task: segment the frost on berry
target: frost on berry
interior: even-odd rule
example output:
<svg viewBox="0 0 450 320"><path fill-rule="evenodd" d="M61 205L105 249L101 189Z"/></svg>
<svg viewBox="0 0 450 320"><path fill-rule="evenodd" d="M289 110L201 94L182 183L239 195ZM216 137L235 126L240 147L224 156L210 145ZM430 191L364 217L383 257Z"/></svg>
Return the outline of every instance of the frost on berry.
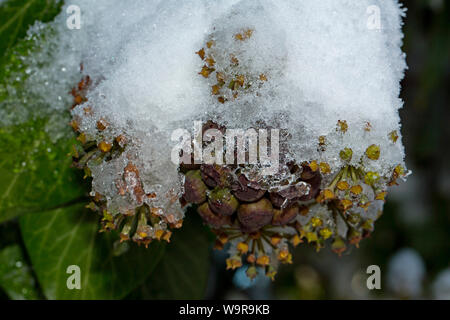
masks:
<svg viewBox="0 0 450 320"><path fill-rule="evenodd" d="M40 48L48 48L23 61L31 68L28 86L36 96L36 108L65 108L71 111L71 127L77 132L79 144L72 153L74 162L92 181L92 203L88 205L102 216L102 230L118 229L122 241L130 240L147 245L154 240L170 241L171 232L182 225L186 203L195 206L199 214L217 235L216 248L222 248L229 244L227 268L234 269L246 263L250 265L248 275L253 278L261 266L270 278L274 277L279 263L292 263L290 248L307 242L319 250L327 246L340 255L372 233L375 221L380 217L389 189L409 174L405 166L398 111L403 106L399 97L399 83L406 67L404 55L401 51L402 37L401 27L404 11L396 0L381 2L383 29L367 30L365 11L372 1L362 0L353 2L332 0L278 1L270 0L210 2L206 1L108 1L108 15L104 14L104 1L78 0L77 5L84 8L83 27L77 33L66 29L64 13L47 26L53 36L37 37L43 29L37 25L30 32ZM171 160L172 133L179 128L192 132L193 121L202 121L205 129L212 128L224 133L229 129L280 129L279 171L266 176L258 165L188 163L176 164ZM21 98L11 91L11 103L20 105Z"/></svg>

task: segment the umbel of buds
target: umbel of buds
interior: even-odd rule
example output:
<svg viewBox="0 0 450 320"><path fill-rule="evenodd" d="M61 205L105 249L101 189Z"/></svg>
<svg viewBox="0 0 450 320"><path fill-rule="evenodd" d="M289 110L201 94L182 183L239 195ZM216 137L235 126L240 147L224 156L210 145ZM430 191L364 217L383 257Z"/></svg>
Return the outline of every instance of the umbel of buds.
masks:
<svg viewBox="0 0 450 320"><path fill-rule="evenodd" d="M385 187L396 183L396 179L406 174L401 166L394 167L391 177L381 177L376 173L349 165L341 168L333 175L328 164L313 161L299 165L289 163L284 167L294 178L295 183L285 181L283 187L279 189L267 188L264 183L248 178L255 169L248 166L226 165L201 165L194 169L183 164L180 169L185 175L183 202L197 206L197 212L217 236L215 248L220 249L227 247L230 254L227 264L227 269L234 269L249 264L247 275L253 279L263 267L267 276L274 278L279 263L293 263L290 248L305 242L312 244L319 250L329 241L332 250L340 255L351 245L358 247L360 241L369 236L373 230L373 223L381 214L381 204L385 201L386 191ZM375 216L369 214L368 210L374 208L378 210ZM246 174L243 169L249 169Z"/></svg>
<svg viewBox="0 0 450 320"><path fill-rule="evenodd" d="M279 263L293 263L290 248L305 242L312 244L319 250L329 241L332 250L340 255L351 245L358 246L360 241L372 234L374 221L381 215L382 204L385 200L387 186L396 184L398 178L405 176L405 170L399 165L393 167L391 176L382 176L378 173L365 168L364 161L378 161L380 157L380 147L375 144L367 145L365 156L360 166L352 165L353 151L350 147L345 147L335 156L341 160L342 166L337 168L315 159L298 164L293 161L285 161L280 169L285 180L275 186L264 183L264 179L251 179L257 175L258 168L250 166L222 165L202 165L196 168L181 164L181 172L185 172L184 201L198 206L198 213L217 236L215 248L220 249L227 247L230 254L227 264L227 269L234 269L248 264L247 275L253 279L262 267L268 277L274 278ZM216 46L220 47L214 39L210 39L197 53L204 64L199 73L208 83L212 83L211 91L221 104L225 104L259 88L269 79L262 71L257 78L255 73L248 74L242 73L242 67L238 72L239 59L232 53L227 56L216 52ZM234 35L236 42L244 42L252 37L253 30L244 28L241 33ZM345 135L348 129L347 121L339 120L336 125L337 134ZM320 135L317 139L317 149L324 152L326 144L326 137ZM210 122L205 125L205 130L220 125ZM228 57L230 61L219 61L214 57ZM397 142L391 137L398 137L395 132L385 138ZM370 130L370 124L366 124L364 131Z"/></svg>
<svg viewBox="0 0 450 320"><path fill-rule="evenodd" d="M281 152L279 172L272 179L261 175L261 167L256 165L228 164L181 164L178 171L183 175L181 199L177 193L166 196L169 200L163 207L155 202L156 194L145 190L142 180L142 166L136 163L130 150L130 138L125 131L113 140L102 139L102 132L109 130L110 123L102 117L97 121L95 136L84 131L79 125L80 119L74 116L71 126L77 132L81 147L75 147L72 153L74 166L84 170L87 178L93 176L91 169L98 163L110 163L114 160L120 159L109 172L114 179L113 186L119 200L112 210L104 194L94 192L89 207L102 215L102 231L119 230L121 241L131 240L146 247L153 240L169 241L173 230L182 226L182 216L172 210L175 204L184 206L193 205L204 222L216 234L215 249L228 249L227 269L235 269L247 264L247 276L254 279L260 270L264 270L265 275L273 279L279 264L292 264L291 249L302 243L312 244L318 251L328 244L334 252L340 255L350 246L356 246L373 232L375 222L381 215L388 187L396 184L397 179L406 176L406 171L400 163L392 167L389 174L377 172L371 164L382 160L383 155L379 144L371 143L367 145L363 156L355 162L354 147L348 144L331 156L336 160L332 165L319 157L327 148L327 136L316 136L318 156L298 163ZM203 65L197 74L208 88L215 103L225 106L246 95L258 96L259 90L271 81L269 74L262 70L247 70L238 53L224 52L217 39L210 37L202 48L196 52ZM84 106L84 117L91 117L93 106L88 105L87 92L94 82L85 76L72 92L74 99L72 108ZM237 44L250 40L254 31L250 28L244 28L232 37ZM335 134L345 136L349 128L346 119L337 120ZM223 130L225 125L209 121L204 126L204 130L212 128ZM398 133L394 131L385 137L393 144L397 143ZM371 131L371 124L367 122L361 130ZM259 130L271 127L262 121Z"/></svg>
<svg viewBox="0 0 450 320"><path fill-rule="evenodd" d="M127 199L131 204L115 211L109 211L106 196L97 192L92 193L92 201L86 206L102 215L100 232L119 230L121 242L131 240L147 247L153 240L170 242L172 233L171 229L181 228L183 221L173 214L162 208L153 205L152 200L157 196L153 193L146 193L141 182L140 171L130 157L126 157L126 166L114 173L118 177L114 182L114 187L120 197ZM85 171L85 179L92 176L91 168L97 164L119 158L125 154L128 146L128 140L125 135L119 135L111 142L104 140L98 142L92 137L80 130L76 116L69 125L79 134L77 139L81 144L73 147L71 154L73 159L73 166ZM72 91L73 99L72 109L88 101L86 94L92 83L90 78L86 75ZM186 198L193 203L202 203L205 199L196 198L205 191L207 187L195 194L196 186L192 185L189 190L194 190L191 195L184 194ZM107 120L100 119L96 125L99 135L109 127ZM86 116L91 116L92 108L88 106L83 109ZM178 202L176 195L171 202ZM191 182L195 183L194 177Z"/></svg>

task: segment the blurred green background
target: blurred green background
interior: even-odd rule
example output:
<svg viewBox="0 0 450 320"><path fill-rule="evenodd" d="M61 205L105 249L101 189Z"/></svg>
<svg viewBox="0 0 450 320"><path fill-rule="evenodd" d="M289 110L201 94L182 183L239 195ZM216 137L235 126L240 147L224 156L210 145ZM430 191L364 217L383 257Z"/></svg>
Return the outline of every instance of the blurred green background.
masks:
<svg viewBox="0 0 450 320"><path fill-rule="evenodd" d="M32 208L21 198L11 204L21 209L13 210L0 200L0 299L56 299L60 298L139 299L165 298L273 299L450 299L450 108L449 104L450 2L443 0L402 1L408 9L404 28L405 36L404 47L409 68L403 81L401 95L405 103L401 111L403 140L406 150L408 167L413 173L408 180L390 193L383 216L378 220L373 236L362 242L359 249L352 248L340 258L326 249L317 254L312 247L301 246L296 249L292 265L281 267L274 283L262 276L251 282L245 277L243 268L235 272L225 271L225 254L208 248L208 234L193 214L189 215L186 228L166 247L153 246L150 251L117 247L112 236L92 242L89 237L99 237L96 231L97 221L90 215L81 215L81 207L73 204L85 201L80 190L66 190L66 194L49 197L52 203L40 208ZM0 104L6 97L1 89L12 84L5 82L11 69L5 66L15 62L12 52L21 45L19 39L23 38L29 25L36 20L49 21L60 9L61 3L49 0L0 0L0 77L4 82L0 88ZM64 292L66 273L59 271L54 275L53 264L64 265L74 259L81 264L85 263L83 256L86 251L89 258L88 272L92 286L81 295ZM29 142L4 139L17 128L0 128L0 154L1 192L9 191L7 174L11 169L6 164L11 148L25 145ZM366 284L366 268L372 264L381 267L381 290L368 290ZM59 241L72 226L73 218L82 231L73 242L79 246L59 245ZM39 215L19 215L19 213L42 211ZM81 179L78 172L67 179ZM56 227L42 222L56 220ZM55 232L39 232L49 227ZM55 203L53 199L59 198L61 203ZM55 255L55 261L47 261Z"/></svg>

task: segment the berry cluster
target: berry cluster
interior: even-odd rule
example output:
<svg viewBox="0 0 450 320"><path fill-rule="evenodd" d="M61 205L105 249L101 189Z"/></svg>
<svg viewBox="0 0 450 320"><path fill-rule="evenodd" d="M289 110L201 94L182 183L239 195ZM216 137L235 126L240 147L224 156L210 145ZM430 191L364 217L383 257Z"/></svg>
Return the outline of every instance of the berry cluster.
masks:
<svg viewBox="0 0 450 320"><path fill-rule="evenodd" d="M230 256L227 260L227 269L234 269L248 263L247 275L253 279L263 267L267 276L273 279L279 263L293 263L290 248L305 242L312 244L319 250L329 243L334 253L342 254L350 244L356 246L373 231L374 223L381 215L388 187L396 184L397 179L408 175L400 164L389 168L389 175L378 172L370 165L384 158L379 144L368 144L363 155L358 157L354 144L340 149L334 145L330 156L328 136L317 136L317 153L303 161L295 161L284 145L281 149L279 171L271 176L263 176L259 165L239 164L180 164L179 171L184 178L181 185L173 186L173 192L166 192L164 198L169 200L162 205L154 199L162 196L145 188L142 175L147 174L144 163L136 155L142 144L110 125L107 118L95 113L87 98L88 89L94 85L89 77L84 77L72 91L74 99L72 108L83 108L82 115L75 113L71 125L78 135L82 147L75 147L72 154L75 166L85 171L86 177L96 177L92 170L100 167L101 174L111 178L110 185L93 186L92 201L88 206L102 215L102 230L120 230L121 241L131 240L147 246L153 240L170 240L172 229L181 228L183 215L176 208L193 205L203 220L217 236L215 245L217 249L227 248ZM247 56L240 56L239 50L232 52L212 34L208 38L205 46L196 52L204 64L198 74L207 82L214 105L226 106L233 101L239 107L239 98L251 99L262 95L262 89L268 86L275 77L275 71L268 66L266 70L257 70L248 66L253 61ZM245 28L232 36L232 41L243 45L255 34L251 28ZM335 135L345 136L352 127L344 119L337 121ZM203 129L225 130L225 123L206 122ZM94 119L94 131L79 127L84 119ZM394 145L399 137L397 131L392 131L384 138ZM265 119L260 119L258 129L270 129L272 124ZM360 131L370 132L373 126L368 121ZM110 195L101 194L98 189L110 191ZM335 159L334 164L322 159ZM175 191L182 189L182 195ZM161 171L154 174L162 176ZM327 151L327 157L321 157Z"/></svg>

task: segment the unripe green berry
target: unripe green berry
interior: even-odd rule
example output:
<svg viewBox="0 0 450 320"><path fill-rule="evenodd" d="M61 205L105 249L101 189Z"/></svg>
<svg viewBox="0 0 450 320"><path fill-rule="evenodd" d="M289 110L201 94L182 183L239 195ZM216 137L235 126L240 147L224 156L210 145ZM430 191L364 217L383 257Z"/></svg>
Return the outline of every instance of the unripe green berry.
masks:
<svg viewBox="0 0 450 320"><path fill-rule="evenodd" d="M238 209L239 203L237 199L232 195L230 190L226 188L215 188L209 195L209 203L211 210L217 214L225 215L230 216Z"/></svg>

